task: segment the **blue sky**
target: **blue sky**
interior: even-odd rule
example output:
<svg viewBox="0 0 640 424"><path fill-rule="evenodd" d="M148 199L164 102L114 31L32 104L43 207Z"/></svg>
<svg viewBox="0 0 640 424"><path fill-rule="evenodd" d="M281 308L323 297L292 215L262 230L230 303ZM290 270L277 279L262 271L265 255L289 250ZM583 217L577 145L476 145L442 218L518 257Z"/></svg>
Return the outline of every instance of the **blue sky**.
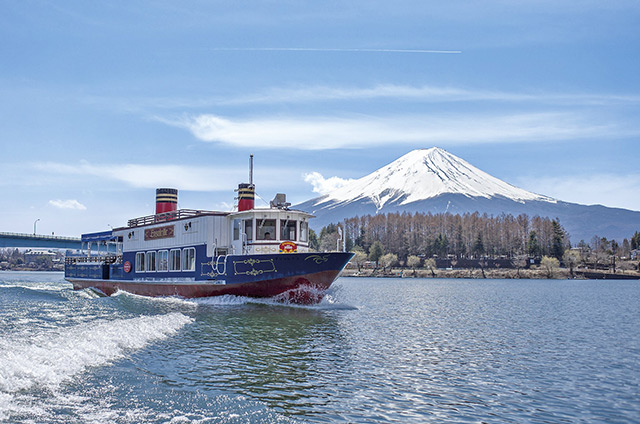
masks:
<svg viewBox="0 0 640 424"><path fill-rule="evenodd" d="M0 191L2 198L0 231L31 232L36 218L39 233L74 235L126 224L128 218L154 213L155 187L177 187L182 208L229 210L236 185L247 180L248 155L254 153L257 193L267 201L282 191L295 203L309 199L341 179L360 178L415 148L441 147L495 176L526 189L567 201L640 210L640 3L633 1L431 1L250 1L163 1L6 1L0 2Z"/></svg>

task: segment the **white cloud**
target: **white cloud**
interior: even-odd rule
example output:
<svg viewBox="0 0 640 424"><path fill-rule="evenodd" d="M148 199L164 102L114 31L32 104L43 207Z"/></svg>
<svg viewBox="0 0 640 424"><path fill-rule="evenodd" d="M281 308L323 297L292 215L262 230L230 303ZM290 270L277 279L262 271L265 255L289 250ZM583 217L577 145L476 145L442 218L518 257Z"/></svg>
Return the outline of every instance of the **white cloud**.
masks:
<svg viewBox="0 0 640 424"><path fill-rule="evenodd" d="M35 173L30 173L40 181L44 180L49 181L57 177L62 178L66 186L78 181L81 175L84 182L89 178L94 178L93 187L97 187L102 183L106 182L109 187L113 188L113 182L120 182L132 187L148 189L154 189L160 187L170 187L188 191L213 192L218 191L232 194L238 183L248 181L248 168L244 166L229 165L225 166L218 165L214 167L178 165L108 164L93 164L86 161L82 161L77 164L46 162L30 164L30 167L44 174L44 177ZM254 180L258 186L259 193L267 193L273 190L281 190L292 187L292 182L289 175L303 175L304 169L289 168L289 172L283 174L281 166L260 165L254 172ZM300 186L306 186L299 179Z"/></svg>
<svg viewBox="0 0 640 424"><path fill-rule="evenodd" d="M77 165L73 165L50 162L35 164L36 169L57 174L92 176L123 182L134 187L143 188L154 188L168 186L185 190L202 191L211 191L232 189L234 182L246 179L246 170L216 167L204 167L173 165L117 164L95 165L84 161Z"/></svg>
<svg viewBox="0 0 640 424"><path fill-rule="evenodd" d="M640 103L640 96L611 94L575 93L550 93L538 92L534 93L481 90L453 87L424 85L418 86L390 84L381 84L370 87L347 87L313 86L285 88L274 88L255 94L215 100L209 103L214 104L309 103L323 101L341 101L379 99L408 100L426 102L457 102L480 101L542 103L565 105L569 104L582 105L635 104ZM198 106L203 106L203 102L199 102Z"/></svg>
<svg viewBox="0 0 640 424"><path fill-rule="evenodd" d="M327 194L333 191L342 187L350 182L355 181L352 179L345 179L335 176L329 178L325 178L318 172L312 172L304 175L304 181L312 184L313 188L313 192L321 194Z"/></svg>
<svg viewBox="0 0 640 424"><path fill-rule="evenodd" d="M84 210L88 209L82 204L74 199L65 200L61 200L49 200L49 204L55 207L62 209Z"/></svg>
<svg viewBox="0 0 640 424"><path fill-rule="evenodd" d="M614 124L600 121L594 117L575 113L532 113L505 115L413 116L387 117L370 116L306 118L281 118L229 119L214 115L205 114L176 121L163 121L168 124L185 128L202 141L219 142L240 147L281 148L313 150L374 147L400 143L411 144L416 143L446 145L458 144L524 142L580 139L625 134L629 132Z"/></svg>
<svg viewBox="0 0 640 424"><path fill-rule="evenodd" d="M178 97L162 97L122 98L106 96L87 96L86 101L92 104L106 103L119 109L138 111L157 109L175 109L182 110L194 108L211 108L219 106L237 106L259 104L311 104L330 101L337 102L372 100L407 101L429 103L472 102L501 102L514 103L588 106L617 105L634 105L640 103L640 95L601 93L514 92L465 88L449 86L422 85L379 84L366 87L342 86L325 86L319 85L284 87L274 87L249 94L241 94L235 93L222 96L203 96L194 98Z"/></svg>
<svg viewBox="0 0 640 424"><path fill-rule="evenodd" d="M610 207L616 207L640 211L640 174L619 175L607 174L591 174L587 175L577 175L554 177L523 177L519 179L517 185L530 190L564 201L589 205L598 204Z"/></svg>

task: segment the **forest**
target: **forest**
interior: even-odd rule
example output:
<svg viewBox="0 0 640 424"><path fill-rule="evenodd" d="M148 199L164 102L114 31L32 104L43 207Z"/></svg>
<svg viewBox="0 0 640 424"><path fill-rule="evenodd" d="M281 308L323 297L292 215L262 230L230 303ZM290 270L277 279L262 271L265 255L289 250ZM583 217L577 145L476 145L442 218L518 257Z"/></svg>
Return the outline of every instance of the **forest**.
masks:
<svg viewBox="0 0 640 424"><path fill-rule="evenodd" d="M518 256L539 257L547 256L561 259L565 251L571 247L568 234L557 219L521 214L517 216L502 214L498 216L490 216L486 214L468 213L462 215L422 213L405 213L407 212L363 216L346 219L340 224L341 230L333 224L323 228L317 239L317 250L335 250L340 231L344 228L346 235L346 250L361 250L368 253L376 241L382 245L383 251L395 254L400 261L405 261L408 256L437 257L444 258L451 256L458 258L502 257L511 258ZM610 252L616 254L623 250L637 249L640 242L640 234L636 233L629 242L626 238L621 247L616 241L595 236L589 245L583 240L575 247L586 247Z"/></svg>

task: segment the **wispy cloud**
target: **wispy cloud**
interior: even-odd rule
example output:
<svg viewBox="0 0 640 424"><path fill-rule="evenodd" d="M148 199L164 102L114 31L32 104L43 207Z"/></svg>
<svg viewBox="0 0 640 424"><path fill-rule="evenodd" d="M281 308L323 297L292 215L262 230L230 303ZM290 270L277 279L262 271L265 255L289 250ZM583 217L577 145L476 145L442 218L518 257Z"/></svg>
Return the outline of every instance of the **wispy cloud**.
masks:
<svg viewBox="0 0 640 424"><path fill-rule="evenodd" d="M154 188L166 186L174 187L185 190L201 191L231 190L235 182L246 179L246 171L232 168L187 166L175 165L110 164L95 165L84 161L78 164L67 164L51 162L39 163L32 165L38 170L56 174L93 176L122 182L134 187L143 188Z"/></svg>
<svg viewBox="0 0 640 424"><path fill-rule="evenodd" d="M427 104L484 102L529 105L539 105L592 107L605 106L635 106L640 104L640 95L609 93L592 93L524 92L478 89L451 86L421 85L379 84L365 87L343 86L329 86L317 85L267 88L246 94L236 92L221 96L174 97L166 96L123 98L95 94L83 97L84 102L93 106L108 107L139 113L147 113L151 110L182 110L212 108L217 107L280 104L313 104L325 102L341 103L346 109L349 102L368 101L401 101Z"/></svg>
<svg viewBox="0 0 640 424"><path fill-rule="evenodd" d="M517 182L518 186L536 191L560 200L588 205L599 204L611 207L617 207L640 211L640 174L633 173L627 175L605 174L572 175L564 176L521 177Z"/></svg>
<svg viewBox="0 0 640 424"><path fill-rule="evenodd" d="M355 181L352 179L345 179L335 176L326 178L318 172L312 172L310 173L304 174L304 181L312 184L313 188L313 192L321 194L326 194L331 192L342 187L350 182Z"/></svg>
<svg viewBox="0 0 640 424"><path fill-rule="evenodd" d="M74 199L63 200L57 199L59 200L49 200L49 204L57 208L62 209L83 210L87 210L86 206L82 204L78 201Z"/></svg>
<svg viewBox="0 0 640 424"><path fill-rule="evenodd" d="M581 105L640 104L640 95L625 95L606 93L555 93L539 92L531 93L462 88L458 87L426 85L417 86L390 84L380 84L369 87L348 87L316 86L277 88L272 88L252 95L229 97L216 101L212 99L212 103L226 104L277 103L311 103L321 101L351 101L375 99L383 99L406 100L426 102L475 102L480 101L503 102L540 103L560 105Z"/></svg>
<svg viewBox="0 0 640 424"><path fill-rule="evenodd" d="M509 115L410 116L391 117L361 116L350 117L286 118L229 119L219 116L205 114L173 121L164 120L165 123L187 129L198 139L208 142L219 142L240 147L282 148L313 150L374 147L392 144L434 144L443 145L484 143L532 142L600 137L604 135L620 134L626 131L614 123L600 122L595 118L574 113L532 113Z"/></svg>
<svg viewBox="0 0 640 424"><path fill-rule="evenodd" d="M61 178L69 184L80 176L85 180L89 178L94 178L96 183L108 181L110 186L114 186L113 182L118 182L134 188L154 189L160 187L172 187L182 190L190 191L211 192L220 191L232 194L238 183L248 181L248 167L231 164L227 166L219 165L214 167L186 165L110 164L93 164L85 161L74 164L54 162L31 163L27 166L41 173L29 173L40 181ZM305 170L292 167L287 168L288 172L282 172L282 166L269 166L263 164L254 172L254 180L259 182L259 189L264 193L293 186L290 175L303 175ZM305 185L301 179L296 182L301 186Z"/></svg>

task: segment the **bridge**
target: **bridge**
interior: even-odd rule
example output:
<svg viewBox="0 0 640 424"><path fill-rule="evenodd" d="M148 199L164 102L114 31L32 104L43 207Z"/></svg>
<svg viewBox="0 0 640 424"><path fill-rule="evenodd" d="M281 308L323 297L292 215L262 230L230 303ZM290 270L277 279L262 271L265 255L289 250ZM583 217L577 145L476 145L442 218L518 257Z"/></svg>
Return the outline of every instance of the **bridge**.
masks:
<svg viewBox="0 0 640 424"><path fill-rule="evenodd" d="M81 238L67 237L60 236L16 233L0 232L0 248L10 247L13 248L19 248L23 247L34 248L70 249L74 250L83 248Z"/></svg>

